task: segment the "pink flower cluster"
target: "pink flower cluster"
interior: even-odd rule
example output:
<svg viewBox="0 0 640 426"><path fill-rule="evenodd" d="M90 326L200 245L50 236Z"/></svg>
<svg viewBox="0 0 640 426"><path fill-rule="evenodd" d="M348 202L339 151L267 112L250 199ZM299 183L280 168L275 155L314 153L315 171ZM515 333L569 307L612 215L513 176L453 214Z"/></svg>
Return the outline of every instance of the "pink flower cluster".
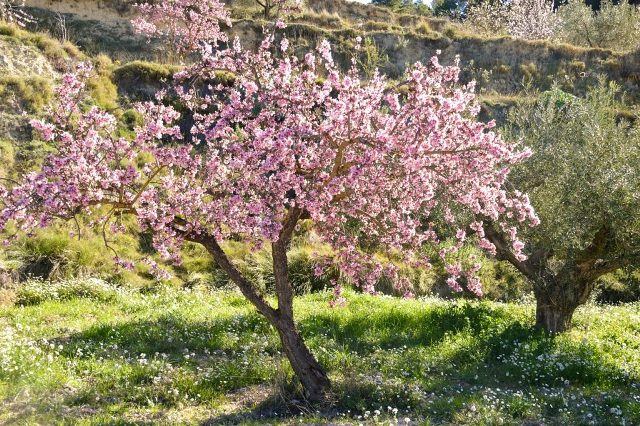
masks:
<svg viewBox="0 0 640 426"><path fill-rule="evenodd" d="M159 100L138 106L146 119L133 140L114 137L115 117L96 108L83 112L79 107L89 69L82 65L77 74L65 76L51 121L32 123L46 141L54 141L57 151L47 159L41 173L26 175L23 183L5 191L0 226L13 219L24 230L46 225L55 217L67 218L106 205L110 212L100 220L106 224L118 213L135 214L141 226L154 234L154 245L163 256L179 261L180 246L185 239L208 234L219 241L238 237L257 246L279 239L286 220L310 217L321 240L335 248L334 262L345 276L373 294L375 284L383 275L394 279L399 289L407 287L392 259L426 266L425 246L445 243L438 219L452 229L457 242L440 251L451 277L449 284L459 291L458 277L466 276L468 288L480 295L480 284L475 275L478 264L465 268L448 260L467 238L466 229L475 230L482 248L495 249L483 236L482 218L487 218L507 230L519 255L522 248L511 222L536 224L538 220L525 195L507 191L505 183L510 168L531 154L505 141L491 129L494 125L475 121L479 110L472 87L458 85L459 65L442 66L434 56L427 64L417 63L409 68L401 88L377 73L369 80L362 79L355 67L343 73L333 61L330 43L325 41L301 59L288 52L286 38L276 44L274 35L267 33L258 51L244 50L237 38L228 49L213 49L209 43L200 43L199 60L175 77L174 91L182 103L181 113ZM175 0L155 6L159 14L170 6L183 5L183 14L193 10L188 0ZM220 69L234 73L235 81L229 85L213 83ZM386 262L362 247L372 244L389 254ZM194 123L186 133L176 124L186 115ZM223 35L198 36L198 41L223 39ZM216 7L219 20L229 16Z"/></svg>

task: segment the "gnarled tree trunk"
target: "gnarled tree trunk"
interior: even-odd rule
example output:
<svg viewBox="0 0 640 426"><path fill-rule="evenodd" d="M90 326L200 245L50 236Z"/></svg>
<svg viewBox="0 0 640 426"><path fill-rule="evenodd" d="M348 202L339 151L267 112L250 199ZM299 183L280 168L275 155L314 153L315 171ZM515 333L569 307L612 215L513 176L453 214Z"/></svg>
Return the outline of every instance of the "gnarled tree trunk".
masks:
<svg viewBox="0 0 640 426"><path fill-rule="evenodd" d="M604 227L595 235L593 242L580 253L572 259L566 259L563 267L559 270L553 270L549 264L552 254L544 248L534 248L528 259L522 260L515 256L511 249L508 239L488 222L484 228L486 237L495 245L498 259L508 261L533 283L537 303L536 310L536 326L552 334L563 332L570 328L573 315L577 307L587 302L593 290L596 280L605 273L611 272L620 267L618 262L606 262L601 259L606 255L608 228Z"/></svg>
<svg viewBox="0 0 640 426"><path fill-rule="evenodd" d="M542 329L551 334L561 333L570 328L574 309L560 309L539 300L537 300L536 313L536 327Z"/></svg>
<svg viewBox="0 0 640 426"><path fill-rule="evenodd" d="M536 312L536 326L552 334L563 332L570 328L573 315L577 307L587 302L595 286L595 282L601 271L595 270L591 267L569 262L556 274L552 274L545 262L545 268L544 279L534 280L534 293L537 301Z"/></svg>
<svg viewBox="0 0 640 426"><path fill-rule="evenodd" d="M535 293L536 297L536 327L544 330L549 333L554 334L563 332L570 328L573 314L578 305L572 301L573 297L567 293L570 289L565 288L564 290L559 286L554 288L536 289Z"/></svg>

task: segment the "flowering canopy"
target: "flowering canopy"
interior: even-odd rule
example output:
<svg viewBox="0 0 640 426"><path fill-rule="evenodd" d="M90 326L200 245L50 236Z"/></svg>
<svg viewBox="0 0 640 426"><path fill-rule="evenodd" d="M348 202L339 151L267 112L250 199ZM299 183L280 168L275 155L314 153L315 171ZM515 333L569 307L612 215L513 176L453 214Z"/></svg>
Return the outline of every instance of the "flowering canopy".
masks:
<svg viewBox="0 0 640 426"><path fill-rule="evenodd" d="M144 3L136 6L140 15L131 21L134 29L143 34L159 37L168 37L179 52L188 52L197 49L202 41L215 45L219 42L227 41L227 35L221 30L220 21L230 27L231 23L230 17L223 4L216 0L166 0L158 3Z"/></svg>
<svg viewBox="0 0 640 426"><path fill-rule="evenodd" d="M91 71L87 65L80 65L77 74L66 75L57 92L58 104L48 121L32 121L42 138L55 144L56 152L46 160L41 172L26 175L23 182L3 191L4 208L0 220L1 227L14 220L23 231L46 225L56 217L68 218L100 208L103 229L120 230L113 220L123 213L135 215L142 228L153 232L155 248L165 257L179 260L180 245L186 240L197 241L205 235L219 241L234 236L256 245L277 241L301 219L311 218L320 239L335 248L335 262L346 276L370 292L380 276L397 274L392 263L384 265L358 247L358 235L365 235L409 263L429 264L423 253L425 244L441 243L442 234L433 222L439 216L454 230L458 242L439 252L443 259L462 245L470 229L477 234L481 247L491 250L495 247L483 236L482 218L489 218L510 234L515 253L521 257L522 246L509 222L538 223L526 195L504 189L510 167L529 156L491 130L493 124L482 124L475 119L479 110L471 85L459 86L457 64L442 67L437 58L410 66L402 83L395 86L377 73L369 80L361 79L355 67L343 73L334 62L328 41L300 58L290 52L288 39L267 33L260 47L254 52L243 49L237 39L229 49L200 41L199 60L175 76L171 97L179 99L180 109L168 105L169 92L160 93L157 101L138 105L145 119L132 140L115 136L116 118L94 106L87 111L81 108L85 82ZM479 266L448 265L451 286L460 289L457 279L464 274L471 291L482 292L474 273ZM235 74L233 83L226 85L213 83L220 69ZM224 38L208 34L204 39L218 41ZM185 132L184 122L193 123Z"/></svg>

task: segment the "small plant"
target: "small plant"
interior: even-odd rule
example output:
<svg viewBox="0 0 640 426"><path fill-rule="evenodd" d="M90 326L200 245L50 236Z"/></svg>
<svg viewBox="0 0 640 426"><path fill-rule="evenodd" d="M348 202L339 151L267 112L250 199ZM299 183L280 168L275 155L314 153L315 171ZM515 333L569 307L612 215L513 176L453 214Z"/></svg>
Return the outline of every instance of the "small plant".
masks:
<svg viewBox="0 0 640 426"><path fill-rule="evenodd" d="M377 70L389 63L389 57L384 53L382 53L376 44L374 39L370 37L365 37L362 43L359 47L359 65L364 74L367 78L371 78Z"/></svg>
<svg viewBox="0 0 640 426"><path fill-rule="evenodd" d="M27 77L7 76L5 77L0 77L0 96L7 105L0 106L0 110L8 107L12 107L12 112L21 111L29 113L36 113L41 111L51 100L53 96L53 89L50 81L41 77Z"/></svg>

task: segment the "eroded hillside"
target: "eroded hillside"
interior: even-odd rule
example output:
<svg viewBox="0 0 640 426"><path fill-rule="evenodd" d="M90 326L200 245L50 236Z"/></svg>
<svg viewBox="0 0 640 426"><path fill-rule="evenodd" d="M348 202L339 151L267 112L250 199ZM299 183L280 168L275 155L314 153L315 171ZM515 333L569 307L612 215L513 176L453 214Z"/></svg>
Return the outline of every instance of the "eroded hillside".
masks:
<svg viewBox="0 0 640 426"><path fill-rule="evenodd" d="M539 90L545 90L558 83L564 90L580 94L601 74L620 83L632 99L637 99L640 88L640 54L616 52L602 49L583 48L544 41L528 41L506 37L486 38L467 33L464 28L446 19L394 14L387 9L339 0L323 1L311 0L305 12L293 18L287 31L290 38L298 48L304 49L325 38L333 42L343 64L348 64L347 52L358 34L372 39L379 52L381 60L377 64L390 78L399 78L407 64L426 59L441 50L442 61L451 61L459 54L464 69L463 81L476 80L483 95L494 96L508 96L520 92L525 84L531 84ZM133 13L130 0L102 2L83 0L73 1L29 0L30 11L38 18L37 28L47 30L55 35L67 37L90 54L105 53L121 61L140 59L164 62L171 60L159 46L135 35L129 23ZM230 1L235 22L233 32L239 35L245 44L254 44L258 42L264 22L250 0Z"/></svg>

